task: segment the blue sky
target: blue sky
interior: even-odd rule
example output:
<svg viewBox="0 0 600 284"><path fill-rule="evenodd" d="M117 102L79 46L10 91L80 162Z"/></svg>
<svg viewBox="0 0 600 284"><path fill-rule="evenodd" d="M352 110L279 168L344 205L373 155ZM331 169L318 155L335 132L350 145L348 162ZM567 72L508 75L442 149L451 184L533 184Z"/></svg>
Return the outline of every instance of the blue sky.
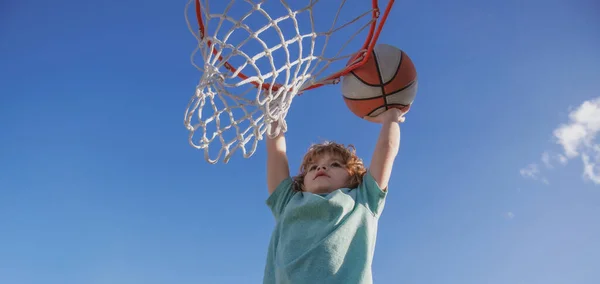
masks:
<svg viewBox="0 0 600 284"><path fill-rule="evenodd" d="M187 29L183 15L184 1L104 1L4 1L0 7L0 74L0 119L2 127L0 150L0 283L20 284L173 283L260 283L273 219L266 206L265 151L263 142L252 158L243 160L239 153L227 164L207 165L201 153L188 145L183 113L200 75L188 60L196 42ZM375 283L459 283L464 284L599 283L600 195L600 138L600 100L600 5L594 1L424 1L397 1L380 41L403 48L415 62L420 78L417 99L402 128L402 143L390 184L390 192L381 221L374 266ZM288 153L294 173L309 143L330 140L353 144L368 163L380 128L353 116L344 106L338 86L328 86L296 98L288 115Z"/></svg>

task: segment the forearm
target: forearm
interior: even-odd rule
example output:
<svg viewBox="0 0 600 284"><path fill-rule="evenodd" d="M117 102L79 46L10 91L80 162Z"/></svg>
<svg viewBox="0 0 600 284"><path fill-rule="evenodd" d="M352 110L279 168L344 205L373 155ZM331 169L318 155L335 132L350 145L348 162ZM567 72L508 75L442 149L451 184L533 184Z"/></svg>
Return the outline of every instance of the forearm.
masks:
<svg viewBox="0 0 600 284"><path fill-rule="evenodd" d="M286 178L289 177L289 168L287 156L286 151L286 142L285 137L283 131L278 136L272 139L267 136L266 140L267 154L267 183L269 194L273 192L278 185Z"/></svg>
<svg viewBox="0 0 600 284"><path fill-rule="evenodd" d="M270 155L276 152L281 152L285 153L286 151L286 143L284 134L282 131L277 137L273 138L266 136L266 140L267 154Z"/></svg>
<svg viewBox="0 0 600 284"><path fill-rule="evenodd" d="M400 140L400 128L399 123L392 121L385 121L382 125L373 155L370 170L372 175L382 189L386 189L389 181L393 166L393 164L399 150Z"/></svg>

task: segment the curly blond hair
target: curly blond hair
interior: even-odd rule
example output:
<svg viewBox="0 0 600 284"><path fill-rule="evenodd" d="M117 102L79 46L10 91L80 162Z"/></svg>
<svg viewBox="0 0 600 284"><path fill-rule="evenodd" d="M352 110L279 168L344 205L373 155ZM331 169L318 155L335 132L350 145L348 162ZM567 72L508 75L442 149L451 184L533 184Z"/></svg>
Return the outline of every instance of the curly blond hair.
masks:
<svg viewBox="0 0 600 284"><path fill-rule="evenodd" d="M348 186L350 188L358 187L361 182L363 177L367 170L364 165L362 160L357 156L355 147L351 145L346 146L335 142L326 141L326 142L311 145L303 158L300 168L299 174L293 178L294 183L292 188L296 191L303 191L304 187L304 178L308 171L308 166L316 160L320 156L326 153L340 158L350 176L350 180Z"/></svg>

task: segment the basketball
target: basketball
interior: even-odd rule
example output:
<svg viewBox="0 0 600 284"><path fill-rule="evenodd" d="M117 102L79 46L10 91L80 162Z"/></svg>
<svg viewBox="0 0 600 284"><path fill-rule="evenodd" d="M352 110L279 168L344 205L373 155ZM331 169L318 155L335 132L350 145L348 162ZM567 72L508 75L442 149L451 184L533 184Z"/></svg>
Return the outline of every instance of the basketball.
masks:
<svg viewBox="0 0 600 284"><path fill-rule="evenodd" d="M342 78L342 92L344 100L348 108L356 115L362 118L367 116L374 117L391 108L397 108L406 113L409 109L415 98L417 90L417 73L412 61L405 52L393 46L385 44L379 44L374 47L371 55L365 64L349 73Z"/></svg>

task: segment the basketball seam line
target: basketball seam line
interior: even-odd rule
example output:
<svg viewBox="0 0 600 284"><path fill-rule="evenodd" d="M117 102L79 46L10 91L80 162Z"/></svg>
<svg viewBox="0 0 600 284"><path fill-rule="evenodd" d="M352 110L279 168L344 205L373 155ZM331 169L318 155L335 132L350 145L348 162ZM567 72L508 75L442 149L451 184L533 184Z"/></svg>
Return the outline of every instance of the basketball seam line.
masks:
<svg viewBox="0 0 600 284"><path fill-rule="evenodd" d="M390 96L402 91L410 87L415 84L417 80L416 79L412 81L404 87L399 89L400 90L396 90L396 91L389 94L385 94L382 96Z"/></svg>
<svg viewBox="0 0 600 284"><path fill-rule="evenodd" d="M377 72L377 74L379 78L379 82L381 83L379 86L381 90L383 101L384 102L383 106L385 110L388 110L388 103L386 97L385 90L385 86L382 75L382 72L380 68L375 50L373 50L372 53L373 59L376 66Z"/></svg>
<svg viewBox="0 0 600 284"><path fill-rule="evenodd" d="M408 107L409 105L402 104L396 103L392 104L390 104L388 105L392 107L395 106L399 106ZM375 109L370 112L365 115L368 116L369 116L377 110L380 108L377 108Z"/></svg>
<svg viewBox="0 0 600 284"><path fill-rule="evenodd" d="M392 81L398 76L399 70L401 68L403 59L404 57L404 53L405 52L401 51L401 55L400 60L398 64L393 77L388 81L383 83L384 84L382 85L386 85ZM383 82L383 80L381 81Z"/></svg>
<svg viewBox="0 0 600 284"><path fill-rule="evenodd" d="M375 98L380 98L393 95L406 89L412 86L417 80L414 80L404 87L389 94L383 94L379 96L364 98L355 98L343 97L347 100L355 101L368 100L377 99Z"/></svg>
<svg viewBox="0 0 600 284"><path fill-rule="evenodd" d="M360 77L353 71L349 72L357 79L362 83L368 86L375 87L383 87L393 80L394 79L395 79L398 74L398 70L400 69L402 62L404 56L401 56L401 58L394 75L390 80L384 83L380 84L371 84L365 81ZM379 79L380 77L380 82L383 82L383 78L381 77L381 73L379 69L379 66L376 59L375 52L373 52L373 56L375 57L375 62L376 66L378 69Z"/></svg>
<svg viewBox="0 0 600 284"><path fill-rule="evenodd" d="M366 82L361 78L357 75L356 75L354 71L349 72L357 79L362 83L368 86L377 87L381 86L377 84L371 84Z"/></svg>

